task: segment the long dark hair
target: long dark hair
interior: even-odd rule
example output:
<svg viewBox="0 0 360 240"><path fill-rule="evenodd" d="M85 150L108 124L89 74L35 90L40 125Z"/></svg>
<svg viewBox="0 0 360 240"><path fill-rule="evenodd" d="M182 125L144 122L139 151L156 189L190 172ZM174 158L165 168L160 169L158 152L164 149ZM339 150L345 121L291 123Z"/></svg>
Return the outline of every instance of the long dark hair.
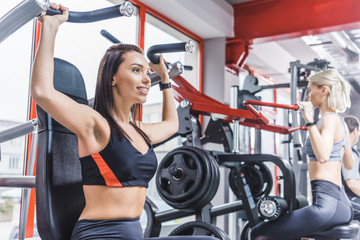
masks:
<svg viewBox="0 0 360 240"><path fill-rule="evenodd" d="M100 63L98 72L96 90L95 95L94 104L93 108L97 111L107 120L109 124L111 129L115 132L118 137L123 140L125 134L127 138L131 139L117 122L115 119L113 114L114 102L112 87L112 83L114 75L116 74L120 65L124 62L125 58L124 54L128 52L134 51L143 54L143 52L138 46L129 44L122 44L113 45L107 50ZM136 123L136 119L140 116L140 104L134 104L131 108L130 112L131 116L131 123L134 127L141 135L149 145L151 142L149 138L139 127Z"/></svg>

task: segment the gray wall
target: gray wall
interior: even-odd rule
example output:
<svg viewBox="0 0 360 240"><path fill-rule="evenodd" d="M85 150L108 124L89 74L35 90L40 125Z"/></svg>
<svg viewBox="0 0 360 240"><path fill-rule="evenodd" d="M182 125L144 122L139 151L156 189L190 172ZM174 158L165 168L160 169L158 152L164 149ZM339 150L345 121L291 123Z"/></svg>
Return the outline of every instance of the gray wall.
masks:
<svg viewBox="0 0 360 240"><path fill-rule="evenodd" d="M224 88L225 68L224 70L225 62L225 50L226 38L214 38L210 39L204 40L203 59L203 92L207 95L216 100L223 103L224 101ZM225 197L228 193L229 189L225 187L228 176L226 169L222 167L220 169L220 176L221 178L218 190L215 196L211 202L214 206L222 204L225 202ZM217 217L216 225L222 229L226 231L228 230L228 219L223 216ZM207 150L214 150L223 151L222 145L209 143L202 146ZM204 117L203 127L203 131L205 130L209 119L208 117Z"/></svg>
<svg viewBox="0 0 360 240"><path fill-rule="evenodd" d="M204 40L203 59L203 92L209 96L221 102L224 102L224 79L225 73L224 69L225 63L225 50L226 38L215 38L209 39Z"/></svg>

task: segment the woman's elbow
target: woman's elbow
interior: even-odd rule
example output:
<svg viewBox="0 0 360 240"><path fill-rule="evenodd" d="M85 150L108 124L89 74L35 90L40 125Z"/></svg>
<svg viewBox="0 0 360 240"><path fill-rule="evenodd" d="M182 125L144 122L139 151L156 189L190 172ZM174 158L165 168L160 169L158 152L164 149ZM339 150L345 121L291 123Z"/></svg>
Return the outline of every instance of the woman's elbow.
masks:
<svg viewBox="0 0 360 240"><path fill-rule="evenodd" d="M351 170L354 166L354 165L353 161L348 161L344 162L344 165L347 170Z"/></svg>
<svg viewBox="0 0 360 240"><path fill-rule="evenodd" d="M351 170L354 166L353 164L348 164L348 166L345 166L347 170Z"/></svg>
<svg viewBox="0 0 360 240"><path fill-rule="evenodd" d="M322 164L329 162L328 161L328 159L324 158L319 158L318 161L319 162Z"/></svg>
<svg viewBox="0 0 360 240"><path fill-rule="evenodd" d="M47 101L49 99L50 95L50 94L43 90L43 89L31 86L31 96L38 105L41 105L41 103Z"/></svg>
<svg viewBox="0 0 360 240"><path fill-rule="evenodd" d="M317 156L317 158L318 162L323 163L321 164L326 163L327 163L330 158L330 153L329 155L327 154L320 154L320 156Z"/></svg>

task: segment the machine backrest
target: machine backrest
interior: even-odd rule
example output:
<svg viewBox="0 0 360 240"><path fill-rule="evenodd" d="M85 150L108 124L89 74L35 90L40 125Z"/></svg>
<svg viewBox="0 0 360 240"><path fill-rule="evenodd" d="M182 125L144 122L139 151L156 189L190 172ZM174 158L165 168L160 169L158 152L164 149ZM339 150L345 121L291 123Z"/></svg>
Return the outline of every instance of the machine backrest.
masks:
<svg viewBox="0 0 360 240"><path fill-rule="evenodd" d="M78 153L78 149L77 136L61 125L42 109L37 105L37 114L39 122L39 127L36 170L36 200L37 222L38 231L42 240L69 240L74 226L85 204L84 196L82 186L81 168ZM73 65L61 59L54 59L54 87L59 91L67 95L76 101L82 104L88 104L85 86L83 78L79 70Z"/></svg>

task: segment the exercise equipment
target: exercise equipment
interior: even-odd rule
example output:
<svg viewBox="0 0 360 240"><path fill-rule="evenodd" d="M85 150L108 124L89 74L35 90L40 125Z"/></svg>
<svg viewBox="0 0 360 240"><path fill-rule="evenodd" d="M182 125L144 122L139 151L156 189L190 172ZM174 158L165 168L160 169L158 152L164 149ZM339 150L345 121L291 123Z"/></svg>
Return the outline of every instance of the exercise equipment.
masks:
<svg viewBox="0 0 360 240"><path fill-rule="evenodd" d="M219 172L218 165L214 158L203 150L193 147L181 147L169 152L163 159L159 165L156 176L156 184L158 192L161 198L172 207L179 209L200 209L210 202L218 189L219 179Z"/></svg>
<svg viewBox="0 0 360 240"><path fill-rule="evenodd" d="M199 235L212 236L222 240L230 240L230 239L224 231L217 227L211 224L203 222L193 221L194 222L189 222L182 225L181 225L173 230L169 235L170 236L194 236Z"/></svg>
<svg viewBox="0 0 360 240"><path fill-rule="evenodd" d="M184 68L181 62L177 61L177 62L170 64L167 65L169 72L168 72L170 80L177 76L181 75L184 71ZM151 80L151 86L153 86L161 82L161 78L157 73L153 72L152 74L151 72L149 76Z"/></svg>
<svg viewBox="0 0 360 240"><path fill-rule="evenodd" d="M241 166L242 170L244 173L246 181L248 184L251 191L252 195L256 201L263 196L269 194L271 190L273 185L272 176L270 171L266 165L260 162L258 163L246 163ZM238 189L234 179L236 172L234 171L229 171L229 183L230 187L236 196L241 200L241 191Z"/></svg>
<svg viewBox="0 0 360 240"><path fill-rule="evenodd" d="M0 19L0 43L17 30L31 20L40 15L47 10L50 6L49 0L24 0L2 17Z"/></svg>
<svg viewBox="0 0 360 240"><path fill-rule="evenodd" d="M299 110L299 106L295 104L288 106L284 105L249 101L244 103L245 109L237 109L231 108L213 99L198 91L188 83L182 77L178 76L173 79L177 86L173 86L175 98L180 102L184 101L184 112L190 115L184 118L191 119L193 115L197 116L201 114L211 116L215 116L223 121L228 122L238 121L238 124L283 134L287 134L292 133L298 130L306 130L306 127L300 126L289 127L285 126L271 125L267 119L256 109L252 105L259 105L284 108L294 110ZM275 156L264 154L237 154L213 151L210 151L219 164L230 168L233 172L234 182L241 191L241 205L244 209L238 210L241 217L248 220L245 230L240 236L244 237L248 236L249 230L260 221L256 204L250 190L248 183L245 178L245 173L241 167L241 163L257 162L271 162L278 166L282 174L282 180L287 184L283 184L283 198L287 204L287 211L292 211L298 207L307 203L301 199L296 197L295 176L290 164ZM358 231L359 226L352 224L346 224L344 225L335 227L316 234L330 238L334 236L340 236L347 239L354 237ZM187 140L185 144L191 145L197 142L193 137L197 135L187 132L184 136L192 136L190 141ZM175 215L181 213L173 212ZM209 216L212 216L210 209Z"/></svg>
<svg viewBox="0 0 360 240"><path fill-rule="evenodd" d="M146 197L146 199L143 210L143 213L141 217L142 219L145 213L146 219L146 226L144 232L144 237L147 238L151 237L155 237L159 236L161 229L161 223L157 222L155 218L155 213L159 211L159 210L156 205L152 202L150 198Z"/></svg>
<svg viewBox="0 0 360 240"><path fill-rule="evenodd" d="M240 235L240 240L251 240L250 236L251 230L251 228L249 222L246 222L243 227Z"/></svg>
<svg viewBox="0 0 360 240"><path fill-rule="evenodd" d="M13 33L24 25L31 20L45 13L51 15L61 14L61 10L55 10L50 8L50 4L48 0L24 0L19 4L2 17L0 19L0 43ZM123 4L102 9L86 12L79 12L69 11L69 17L68 22L79 23L86 23L98 21L118 17L125 16L130 17L134 12L134 7L130 2L126 1Z"/></svg>
<svg viewBox="0 0 360 240"><path fill-rule="evenodd" d="M119 40L106 30L104 29L103 28L100 32L100 34L106 38L107 39L114 44L122 43L119 41L121 40Z"/></svg>
<svg viewBox="0 0 360 240"><path fill-rule="evenodd" d="M191 40L187 42L177 43L164 44L154 45L149 48L147 52L147 56L150 61L155 64L159 64L159 57L155 55L158 53L181 52L186 52L193 53L195 50L195 45L194 41Z"/></svg>
<svg viewBox="0 0 360 240"><path fill-rule="evenodd" d="M10 140L16 138L20 137L27 134L31 133L35 130L38 125L38 123L37 119L33 119L25 123L17 125L13 127L7 129L0 132L0 143L2 143Z"/></svg>
<svg viewBox="0 0 360 240"><path fill-rule="evenodd" d="M125 2L119 5L87 12L82 12L70 11L69 13L69 17L67 21L67 22L78 23L86 23L100 21L104 20L118 17L123 16L130 17L134 13L134 9L132 4L130 2L126 1ZM48 8L46 12L47 15L56 15L61 14L61 10L55 10L51 8Z"/></svg>
<svg viewBox="0 0 360 240"><path fill-rule="evenodd" d="M265 196L258 201L257 205L259 214L263 219L274 220L278 218L287 212L288 208L288 206L286 200L280 197L274 196Z"/></svg>
<svg viewBox="0 0 360 240"><path fill-rule="evenodd" d="M70 239L73 227L78 219L85 204L82 185L81 170L78 154L76 135L71 132L58 123L49 115L37 105L37 112L39 123L38 143L36 169L36 202L37 224L40 237L44 240L65 240ZM84 104L88 104L84 81L78 69L73 65L61 59L54 59L54 88L67 95L79 103Z"/></svg>

